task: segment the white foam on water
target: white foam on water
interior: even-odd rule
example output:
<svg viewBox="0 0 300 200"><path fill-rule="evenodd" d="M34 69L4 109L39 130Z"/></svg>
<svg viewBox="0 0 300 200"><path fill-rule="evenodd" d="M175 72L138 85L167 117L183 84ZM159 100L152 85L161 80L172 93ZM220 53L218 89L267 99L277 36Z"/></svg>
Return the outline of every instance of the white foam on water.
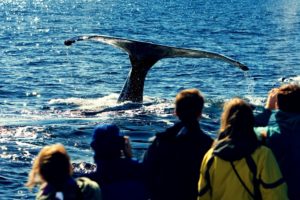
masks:
<svg viewBox="0 0 300 200"><path fill-rule="evenodd" d="M249 95L246 95L245 97L248 101L249 103L257 106L264 106L265 103L267 98L267 93L265 97L261 97Z"/></svg>
<svg viewBox="0 0 300 200"><path fill-rule="evenodd" d="M300 84L300 74L299 76L284 78L283 78L280 80L284 83L293 83Z"/></svg>
<svg viewBox="0 0 300 200"><path fill-rule="evenodd" d="M27 139L36 139L37 137L37 131L42 128L34 127L26 126L28 127L22 127L10 128L0 127L0 138L10 138Z"/></svg>
<svg viewBox="0 0 300 200"><path fill-rule="evenodd" d="M50 106L51 105L60 104L70 105L74 105L78 106L80 110L100 110L108 107L115 106L119 95L115 93L99 98L97 98L91 99L93 98L88 99L80 98L76 98L58 99L53 99L49 101Z"/></svg>

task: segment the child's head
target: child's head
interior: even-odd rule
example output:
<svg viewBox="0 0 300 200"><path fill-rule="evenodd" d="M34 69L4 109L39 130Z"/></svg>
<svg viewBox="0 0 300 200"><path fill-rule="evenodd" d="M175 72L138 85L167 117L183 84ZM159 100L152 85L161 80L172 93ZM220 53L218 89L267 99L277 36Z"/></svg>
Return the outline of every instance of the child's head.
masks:
<svg viewBox="0 0 300 200"><path fill-rule="evenodd" d="M175 112L179 119L184 122L197 120L201 117L202 111L204 104L204 98L198 89L187 89L183 90L177 94L175 102Z"/></svg>

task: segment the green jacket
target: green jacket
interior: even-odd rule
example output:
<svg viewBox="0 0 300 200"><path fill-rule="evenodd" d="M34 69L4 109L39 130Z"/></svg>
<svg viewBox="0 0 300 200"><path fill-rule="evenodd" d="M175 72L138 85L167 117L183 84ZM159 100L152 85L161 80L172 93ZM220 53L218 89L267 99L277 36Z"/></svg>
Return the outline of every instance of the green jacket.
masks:
<svg viewBox="0 0 300 200"><path fill-rule="evenodd" d="M37 200L47 200L60 199L56 197L63 197L64 200L102 200L101 192L99 187L97 183L87 178L81 177L76 179L71 179L69 180L65 183L60 191L55 190L52 186L48 184L44 186L42 186L39 192L36 197Z"/></svg>

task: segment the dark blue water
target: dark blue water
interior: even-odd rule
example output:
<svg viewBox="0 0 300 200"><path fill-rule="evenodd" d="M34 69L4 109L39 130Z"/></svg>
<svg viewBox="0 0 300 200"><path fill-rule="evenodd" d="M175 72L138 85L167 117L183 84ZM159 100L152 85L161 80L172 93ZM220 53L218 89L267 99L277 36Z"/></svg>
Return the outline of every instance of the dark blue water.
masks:
<svg viewBox="0 0 300 200"><path fill-rule="evenodd" d="M268 90L283 83L282 78L300 80L300 2L296 0L221 0L211 1L147 0L1 0L0 5L0 161L0 199L31 199L35 196L24 187L33 159L42 146L59 142L65 145L74 163L93 162L89 144L93 127L98 123L114 122L131 138L135 155L140 158L148 143L148 139L155 133L173 124L176 119L173 115L173 98L180 89L194 87L200 89L206 97L206 105L201 125L207 133L214 135L218 127L220 111L223 102L235 96L240 96L257 105L263 105ZM94 42L82 42L70 47L64 46L63 40L83 34L100 34L158 43L173 46L206 50L220 53L238 60L249 66L250 72L245 73L225 63L204 59L167 59L160 61L150 70L145 83L145 103L142 107L134 108L117 104L116 100L130 69L129 61L126 54L113 47ZM95 116L84 116L83 111L94 111L110 109Z"/></svg>

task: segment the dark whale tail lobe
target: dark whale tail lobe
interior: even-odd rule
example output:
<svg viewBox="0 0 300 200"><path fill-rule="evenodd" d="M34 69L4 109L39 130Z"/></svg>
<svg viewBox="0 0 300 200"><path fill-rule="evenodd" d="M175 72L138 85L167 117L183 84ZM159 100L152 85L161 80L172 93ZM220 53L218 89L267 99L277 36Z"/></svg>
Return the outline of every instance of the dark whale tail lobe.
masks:
<svg viewBox="0 0 300 200"><path fill-rule="evenodd" d="M146 76L148 72L155 63L161 59L166 58L184 57L187 58L207 58L219 60L228 63L245 71L250 69L247 66L235 60L220 54L215 53L206 51L189 49L183 48L179 48L151 43L138 41L100 35L93 35L89 36L81 36L72 38L65 41L64 42L65 45L69 46L77 41L90 40L96 41L112 45L126 52L129 56L132 67L127 78L119 97L118 102L128 101L137 102L143 102L143 95L144 83Z"/></svg>

